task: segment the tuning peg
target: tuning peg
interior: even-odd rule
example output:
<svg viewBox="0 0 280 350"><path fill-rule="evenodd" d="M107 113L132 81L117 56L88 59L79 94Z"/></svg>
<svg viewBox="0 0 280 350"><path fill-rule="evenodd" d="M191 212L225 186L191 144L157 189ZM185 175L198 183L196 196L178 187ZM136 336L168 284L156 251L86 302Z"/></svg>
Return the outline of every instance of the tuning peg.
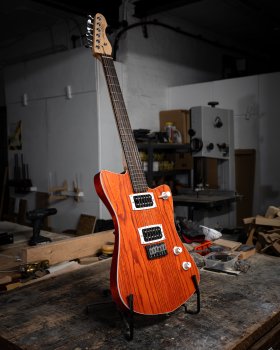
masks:
<svg viewBox="0 0 280 350"><path fill-rule="evenodd" d="M89 27L87 27L87 31L91 33L93 33L93 29Z"/></svg>
<svg viewBox="0 0 280 350"><path fill-rule="evenodd" d="M88 17L89 19L93 19L92 15L89 14Z"/></svg>
<svg viewBox="0 0 280 350"><path fill-rule="evenodd" d="M91 19L88 19L87 22L88 25L93 25L93 23Z"/></svg>

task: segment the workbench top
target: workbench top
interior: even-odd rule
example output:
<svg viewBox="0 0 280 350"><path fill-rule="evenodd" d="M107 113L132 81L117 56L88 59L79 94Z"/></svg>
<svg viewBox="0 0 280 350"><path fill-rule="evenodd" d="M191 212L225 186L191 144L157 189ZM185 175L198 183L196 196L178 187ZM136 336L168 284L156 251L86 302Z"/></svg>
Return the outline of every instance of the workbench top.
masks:
<svg viewBox="0 0 280 350"><path fill-rule="evenodd" d="M84 312L89 304L104 300L102 292L109 287L109 277L110 259L89 266L85 268L52 278L0 295L1 311L0 316L0 336L26 350L61 350L120 349L181 349L196 350L213 349L217 350L236 349L249 349L252 344L266 332L280 322L280 269L279 258L256 254L249 259L251 266L248 272L235 276L205 271L201 271L201 312L197 315L185 314L182 307L169 316L148 317L136 315L134 339L129 342L123 336L123 324L114 304L100 305L88 314ZM195 305L195 295L188 304L191 310Z"/></svg>
<svg viewBox="0 0 280 350"><path fill-rule="evenodd" d="M181 194L173 196L174 205L177 206L193 206L198 208L202 207L209 208L219 206L224 204L227 203L235 202L240 199L240 196L233 193L223 193L219 194L218 191L216 194L214 193L210 195L208 194L202 194L198 192L198 193L185 194Z"/></svg>

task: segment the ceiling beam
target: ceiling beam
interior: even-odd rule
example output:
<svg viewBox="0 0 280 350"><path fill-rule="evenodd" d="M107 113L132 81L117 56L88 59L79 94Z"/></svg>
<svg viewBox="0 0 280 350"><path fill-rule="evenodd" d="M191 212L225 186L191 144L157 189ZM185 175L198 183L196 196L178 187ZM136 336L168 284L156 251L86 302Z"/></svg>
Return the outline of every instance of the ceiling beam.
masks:
<svg viewBox="0 0 280 350"><path fill-rule="evenodd" d="M90 1L86 0L79 0L78 2L75 0L31 0L33 1L58 10L64 11L65 13L74 14L82 17L86 16L90 14L93 16L97 13L101 13L105 16L108 23L113 27L118 26L119 20L119 7L123 0L116 0L112 1L106 0L94 0Z"/></svg>
<svg viewBox="0 0 280 350"><path fill-rule="evenodd" d="M134 16L138 18L141 18L156 14L161 12L170 10L175 8L185 6L196 2L203 1L201 0L176 0L172 1L168 0L139 0L134 3L135 5L135 9Z"/></svg>

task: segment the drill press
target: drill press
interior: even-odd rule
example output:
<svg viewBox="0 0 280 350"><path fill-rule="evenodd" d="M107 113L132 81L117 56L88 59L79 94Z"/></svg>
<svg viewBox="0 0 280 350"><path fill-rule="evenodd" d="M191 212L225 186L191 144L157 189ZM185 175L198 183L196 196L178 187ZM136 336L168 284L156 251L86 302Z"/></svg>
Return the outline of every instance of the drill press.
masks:
<svg viewBox="0 0 280 350"><path fill-rule="evenodd" d="M53 215L57 213L57 209L55 208L43 208L41 209L36 209L27 213L27 219L28 219L32 222L33 230L33 235L30 239L29 241L29 245L32 246L36 245L40 243L51 242L51 239L40 235L40 231L43 226L43 220L48 216Z"/></svg>

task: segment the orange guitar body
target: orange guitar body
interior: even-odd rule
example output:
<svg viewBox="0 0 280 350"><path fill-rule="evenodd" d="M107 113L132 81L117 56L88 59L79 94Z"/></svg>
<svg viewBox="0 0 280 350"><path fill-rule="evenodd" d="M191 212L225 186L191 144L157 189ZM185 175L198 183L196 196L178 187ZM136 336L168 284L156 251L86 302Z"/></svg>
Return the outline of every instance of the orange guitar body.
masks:
<svg viewBox="0 0 280 350"><path fill-rule="evenodd" d="M144 210L134 210L129 196L133 194L129 173L118 174L107 171L102 171L94 177L94 182L97 193L112 215L115 228L115 244L111 270L111 292L114 300L122 309L129 309L128 295L133 295L133 311L140 314L154 315L172 312L186 302L195 292L192 276L195 275L198 283L200 278L198 270L192 258L180 240L175 227L173 215L173 202L171 194L167 199L162 198L162 192L171 192L168 186L162 185L154 189L148 189L147 192L154 195L156 207ZM138 228L160 224L164 233L164 242L167 251L167 255L154 259L149 259L145 247L140 238ZM181 247L182 252L177 255L173 252L175 247ZM188 269L183 268L184 262L190 263Z"/></svg>

